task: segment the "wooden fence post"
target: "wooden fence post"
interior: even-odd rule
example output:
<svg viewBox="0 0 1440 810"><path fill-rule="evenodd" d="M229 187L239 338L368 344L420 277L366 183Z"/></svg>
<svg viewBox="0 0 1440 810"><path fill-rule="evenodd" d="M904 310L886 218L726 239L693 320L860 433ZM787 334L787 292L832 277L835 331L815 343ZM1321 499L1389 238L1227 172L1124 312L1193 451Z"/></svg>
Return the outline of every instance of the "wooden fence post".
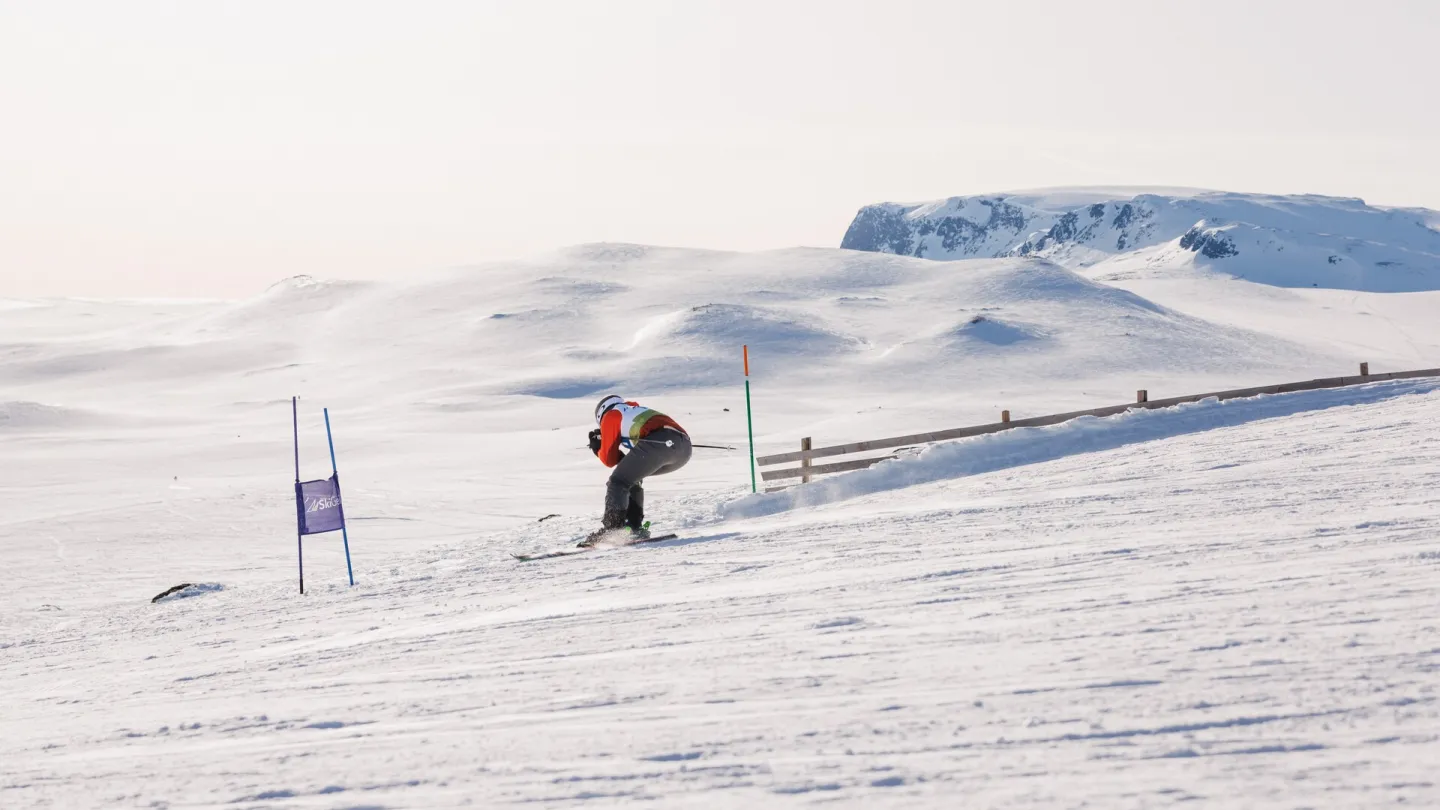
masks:
<svg viewBox="0 0 1440 810"><path fill-rule="evenodd" d="M992 423L815 448L809 436L802 440L801 453L792 451L754 459L754 467L769 467L796 462L801 466L769 470L758 476L767 481L803 478L803 482L811 482L818 476L864 469L896 455L839 462L820 461L837 457L992 434L1015 427L1009 409L1001 411L1001 423ZM1146 389L1137 389L1137 401L1149 407L1167 408L1212 398L1225 401L1249 397L1297 392L1335 389L1371 383L1370 376L1383 380L1416 379L1424 378L1440 379L1440 368L1388 372L1372 375L1367 362L1359 364L1361 376L1342 376L1150 400ZM1058 425L1083 416L1106 417L1125 414L1135 402L1085 410L1029 417L1021 421L1027 426Z"/></svg>

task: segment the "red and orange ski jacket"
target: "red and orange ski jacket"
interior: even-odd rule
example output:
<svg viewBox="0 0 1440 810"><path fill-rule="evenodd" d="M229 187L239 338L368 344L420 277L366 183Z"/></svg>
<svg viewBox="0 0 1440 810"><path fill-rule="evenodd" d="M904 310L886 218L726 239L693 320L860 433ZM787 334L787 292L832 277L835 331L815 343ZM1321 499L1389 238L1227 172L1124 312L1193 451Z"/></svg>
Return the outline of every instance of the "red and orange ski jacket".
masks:
<svg viewBox="0 0 1440 810"><path fill-rule="evenodd" d="M603 415L600 422L601 444L597 456L606 467L614 467L624 458L621 447L633 448L634 444L654 432L663 428L671 428L685 433L684 429L671 418L657 411L644 407L633 401L628 401L612 408Z"/></svg>

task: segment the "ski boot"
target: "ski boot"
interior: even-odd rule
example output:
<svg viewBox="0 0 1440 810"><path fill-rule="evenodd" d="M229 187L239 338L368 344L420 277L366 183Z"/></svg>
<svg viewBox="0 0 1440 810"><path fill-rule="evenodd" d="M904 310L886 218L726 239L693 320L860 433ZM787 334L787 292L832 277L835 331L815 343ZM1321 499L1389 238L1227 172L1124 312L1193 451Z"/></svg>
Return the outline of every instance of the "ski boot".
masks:
<svg viewBox="0 0 1440 810"><path fill-rule="evenodd" d="M602 528L591 533L577 544L577 547L584 548L592 547L603 542L616 541L624 542L624 539L629 533L625 524L626 512L614 512L605 514L602 518Z"/></svg>
<svg viewBox="0 0 1440 810"><path fill-rule="evenodd" d="M644 493L642 488L637 485L630 491L630 499L625 516L625 524L630 530L631 534L630 541L633 542L650 538L649 528L650 523L644 519Z"/></svg>
<svg viewBox="0 0 1440 810"><path fill-rule="evenodd" d="M649 539L651 535L648 521L639 527L624 526L617 529L600 529L593 532L577 543L577 547L586 548L598 545L624 545Z"/></svg>

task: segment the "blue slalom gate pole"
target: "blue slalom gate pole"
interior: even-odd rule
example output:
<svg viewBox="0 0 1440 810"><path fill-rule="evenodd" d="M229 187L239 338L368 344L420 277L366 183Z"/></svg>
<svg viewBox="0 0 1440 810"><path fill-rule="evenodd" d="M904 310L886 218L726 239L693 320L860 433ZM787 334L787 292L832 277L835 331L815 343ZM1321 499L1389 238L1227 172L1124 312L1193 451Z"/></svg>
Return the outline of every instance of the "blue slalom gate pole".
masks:
<svg viewBox="0 0 1440 810"><path fill-rule="evenodd" d="M354 585L353 571L348 543L348 530L345 524L342 499L339 507L342 536L347 563L347 570L350 586ZM332 474L336 483L336 491L339 492L338 477L338 469L336 462L333 440L328 412L328 408L324 408L324 416L327 433L327 437L332 463ZM297 451L297 482L298 480L298 449Z"/></svg>
<svg viewBox="0 0 1440 810"><path fill-rule="evenodd" d="M298 440L298 397L292 397L292 419L294 442L295 474L295 485L297 508L297 554L299 565L299 583L300 593L304 595L303 570L303 499L301 492Z"/></svg>
<svg viewBox="0 0 1440 810"><path fill-rule="evenodd" d="M758 489L756 481L756 471L753 432L753 419L752 415L748 361L748 345L744 345L743 351L745 382L745 389L747 420L747 432L749 437L750 457L750 469L752 481L752 493L756 493Z"/></svg>

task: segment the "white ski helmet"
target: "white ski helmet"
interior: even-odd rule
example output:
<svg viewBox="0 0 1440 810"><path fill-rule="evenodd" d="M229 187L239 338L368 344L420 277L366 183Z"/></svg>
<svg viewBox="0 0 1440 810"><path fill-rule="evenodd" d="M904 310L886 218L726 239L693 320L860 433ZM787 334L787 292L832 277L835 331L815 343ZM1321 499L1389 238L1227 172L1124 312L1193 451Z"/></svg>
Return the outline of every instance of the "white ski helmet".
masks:
<svg viewBox="0 0 1440 810"><path fill-rule="evenodd" d="M600 400L595 409L595 417L598 425L606 412L612 408L622 404L626 401L620 396L611 394L605 397Z"/></svg>

